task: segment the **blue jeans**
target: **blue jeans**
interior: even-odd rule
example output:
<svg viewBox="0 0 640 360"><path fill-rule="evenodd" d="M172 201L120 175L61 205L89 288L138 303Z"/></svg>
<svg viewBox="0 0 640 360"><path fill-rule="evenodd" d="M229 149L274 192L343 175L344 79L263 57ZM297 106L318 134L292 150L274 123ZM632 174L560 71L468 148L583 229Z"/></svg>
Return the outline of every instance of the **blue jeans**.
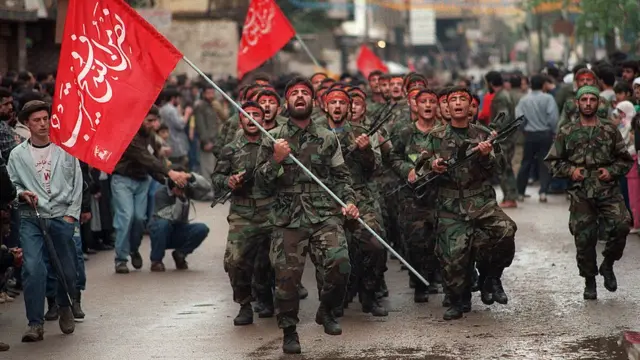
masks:
<svg viewBox="0 0 640 360"><path fill-rule="evenodd" d="M86 287L86 280L85 263L82 248L82 243L80 231L80 225L76 221L73 237L75 248L75 253L76 283L75 289L69 289L71 290L84 291ZM58 290L58 284L56 275L49 261L47 252L45 252L45 259L46 261L48 274L47 278L46 295L48 297L55 297Z"/></svg>
<svg viewBox="0 0 640 360"><path fill-rule="evenodd" d="M147 218L149 221L152 217L154 213L155 201L155 194L158 189L162 186L159 182L153 179L151 179L151 180L148 193L147 214Z"/></svg>
<svg viewBox="0 0 640 360"><path fill-rule="evenodd" d="M151 250L150 259L154 262L159 262L163 260L166 249L175 249L187 255L192 253L204 240L208 235L209 229L205 224L199 223L182 223L172 222L168 220L154 217L150 223L149 228L151 244Z"/></svg>
<svg viewBox="0 0 640 360"><path fill-rule="evenodd" d="M115 247L116 255L115 259L116 263L123 262L127 263L130 253L138 251L143 233L146 217L148 194L150 183L150 179L139 181L121 175L113 174L111 180L111 202L114 215L113 222L116 238Z"/></svg>
<svg viewBox="0 0 640 360"><path fill-rule="evenodd" d="M36 218L24 217L21 219L20 234L20 241L23 252L23 261L22 274L25 306L29 325L44 324L44 311L48 272L45 257L47 250L42 231ZM51 237L58 257L60 261L66 282L71 290L75 289L76 277L75 259L76 253L73 239L75 224L69 223L61 218L57 218L44 220L48 232ZM62 286L57 286L56 297L56 303L62 306L71 306Z"/></svg>

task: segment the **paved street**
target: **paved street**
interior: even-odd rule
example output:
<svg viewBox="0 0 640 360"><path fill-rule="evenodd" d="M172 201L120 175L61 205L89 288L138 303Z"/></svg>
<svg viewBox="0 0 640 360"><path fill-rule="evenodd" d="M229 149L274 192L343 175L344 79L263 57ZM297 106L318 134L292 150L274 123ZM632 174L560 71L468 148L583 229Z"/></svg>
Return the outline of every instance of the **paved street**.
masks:
<svg viewBox="0 0 640 360"><path fill-rule="evenodd" d="M599 301L586 303L582 300L583 280L579 277L575 263L575 249L568 228L568 202L564 196L551 196L548 204L539 204L535 195L516 209L507 211L518 224L516 260L504 274L504 285L510 300L507 306L485 306L475 293L473 311L459 321L443 322L442 295L432 296L428 304L414 304L406 272L401 272L398 261L390 261L387 279L391 294L387 304L391 311L387 318L374 318L361 312L358 304L352 305L342 320L344 335L335 337L327 336L312 319L318 304L315 294L315 282L310 261L303 281L312 295L302 302L300 333L304 355L284 357L281 353L281 336L274 319L256 319L254 326L233 327L232 320L239 308L232 302L230 286L222 265L227 228L226 222L227 206L210 209L208 204L197 203L197 219L205 222L213 229L202 248L189 259L191 270L177 273L169 253L165 261L167 273L149 273L149 245L146 239L142 249L146 262L144 268L129 275L114 275L112 252L95 255L87 262L88 286L83 303L87 317L70 337L61 335L56 322L46 324L45 340L36 344L21 344L20 338L26 324L22 295L12 304L0 305L0 339L11 344L12 350L0 354L0 359L42 360L51 359L81 360L134 359L335 359L564 359L626 359L616 343L624 329L640 329L640 237L630 235L623 260L615 265L620 289L614 294L607 292L598 277Z"/></svg>

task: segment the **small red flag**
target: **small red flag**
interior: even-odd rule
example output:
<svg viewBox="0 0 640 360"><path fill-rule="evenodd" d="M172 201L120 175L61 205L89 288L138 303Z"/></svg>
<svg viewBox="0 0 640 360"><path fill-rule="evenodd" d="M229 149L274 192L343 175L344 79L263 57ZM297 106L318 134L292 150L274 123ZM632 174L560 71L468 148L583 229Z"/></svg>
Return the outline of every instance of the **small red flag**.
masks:
<svg viewBox="0 0 640 360"><path fill-rule="evenodd" d="M242 78L245 74L255 69L272 57L283 47L284 47L295 34L295 30L289 22L276 3L272 0L251 0L245 21L237 59L238 73L238 78Z"/></svg>
<svg viewBox="0 0 640 360"><path fill-rule="evenodd" d="M374 52L369 49L366 45L362 45L357 59L357 68L366 79L370 73L376 70L379 70L387 74L388 69L381 59L376 56Z"/></svg>
<svg viewBox="0 0 640 360"><path fill-rule="evenodd" d="M111 173L132 139L138 131L143 120L159 94L167 78L183 55L123 0L70 0L67 13L56 81L56 92L53 103L50 135L53 142L61 146L70 154L93 167Z"/></svg>

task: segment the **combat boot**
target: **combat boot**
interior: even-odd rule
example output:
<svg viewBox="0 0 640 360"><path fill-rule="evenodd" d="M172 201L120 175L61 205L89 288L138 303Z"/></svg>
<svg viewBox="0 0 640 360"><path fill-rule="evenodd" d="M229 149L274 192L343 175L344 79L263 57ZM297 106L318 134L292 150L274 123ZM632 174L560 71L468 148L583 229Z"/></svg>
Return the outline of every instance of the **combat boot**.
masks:
<svg viewBox="0 0 640 360"><path fill-rule="evenodd" d="M481 299L484 304L488 305L492 305L494 302L494 297L493 290L494 292L493 282L492 278L487 277L482 284L481 289Z"/></svg>
<svg viewBox="0 0 640 360"><path fill-rule="evenodd" d="M321 302L316 314L316 324L323 325L325 333L331 335L342 335L342 329L340 325L337 321L333 312L325 303Z"/></svg>
<svg viewBox="0 0 640 360"><path fill-rule="evenodd" d="M607 290L614 293L617 289L617 280L615 275L613 271L613 265L614 261L609 260L605 258L601 265L599 269L599 273L604 277L604 285Z"/></svg>
<svg viewBox="0 0 640 360"><path fill-rule="evenodd" d="M459 297L455 295L450 295L451 303L451 305L448 310L446 310L443 316L443 319L448 321L462 318L463 314L462 303L460 297Z"/></svg>
<svg viewBox="0 0 640 360"><path fill-rule="evenodd" d="M82 309L81 306L81 292L77 291L76 295L73 300L72 307L72 312L75 319L83 319L85 318L85 314Z"/></svg>
<svg viewBox="0 0 640 360"><path fill-rule="evenodd" d="M462 295L461 300L461 308L464 313L468 313L471 311L472 307L472 293L470 289L465 289L465 290Z"/></svg>
<svg viewBox="0 0 640 360"><path fill-rule="evenodd" d="M362 306L362 313L370 313L376 317L381 317L388 316L388 312L386 308L382 306L379 299L375 295L374 291L365 291L361 298Z"/></svg>
<svg viewBox="0 0 640 360"><path fill-rule="evenodd" d="M267 294L263 296L263 300L261 301L262 307L258 313L259 318L270 318L274 316L274 303L272 294Z"/></svg>
<svg viewBox="0 0 640 360"><path fill-rule="evenodd" d="M234 320L234 325L237 326L241 326L248 325L253 323L253 311L250 303L249 303L241 305L240 311Z"/></svg>
<svg viewBox="0 0 640 360"><path fill-rule="evenodd" d="M344 308L345 308L344 304L342 304L338 306L334 308L333 308L332 312L335 318L340 318L344 316Z"/></svg>
<svg viewBox="0 0 640 360"><path fill-rule="evenodd" d="M597 285L595 277L589 277L585 278L585 286L584 290L583 297L586 300L596 300L597 298Z"/></svg>
<svg viewBox="0 0 640 360"><path fill-rule="evenodd" d="M500 278L493 278L493 299L500 304L506 305L508 302L508 298L505 292L504 291Z"/></svg>
<svg viewBox="0 0 640 360"><path fill-rule="evenodd" d="M424 303L428 302L428 293L427 286L425 285L421 282L417 281L416 286L414 290L414 303Z"/></svg>
<svg viewBox="0 0 640 360"><path fill-rule="evenodd" d="M296 331L296 326L292 326L283 329L283 345L282 349L285 354L301 354L301 348L298 334Z"/></svg>
<svg viewBox="0 0 640 360"><path fill-rule="evenodd" d="M47 297L48 309L48 310L44 317L46 321L53 321L58 320L59 316L59 309L58 305L57 305L54 297Z"/></svg>

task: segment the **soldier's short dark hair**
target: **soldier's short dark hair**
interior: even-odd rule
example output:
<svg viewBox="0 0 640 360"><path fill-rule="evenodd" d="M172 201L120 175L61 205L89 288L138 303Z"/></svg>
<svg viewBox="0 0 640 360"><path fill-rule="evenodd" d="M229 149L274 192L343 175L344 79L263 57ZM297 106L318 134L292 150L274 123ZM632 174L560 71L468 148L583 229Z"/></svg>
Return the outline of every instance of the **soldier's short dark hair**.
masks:
<svg viewBox="0 0 640 360"><path fill-rule="evenodd" d="M379 70L375 70L371 72L370 72L366 79L370 80L373 76L382 76L383 74L383 72Z"/></svg>
<svg viewBox="0 0 640 360"><path fill-rule="evenodd" d="M258 73L253 76L253 82L260 81L271 82L271 76L266 73L260 72L262 73Z"/></svg>
<svg viewBox="0 0 640 360"><path fill-rule="evenodd" d="M256 99L258 102L262 96L270 96L275 97L279 104L281 103L281 99L279 95L274 90L268 89L263 89L257 94Z"/></svg>
<svg viewBox="0 0 640 360"><path fill-rule="evenodd" d="M504 82L502 75L499 72L495 71L490 71L485 75L485 79L490 85L495 86L503 86Z"/></svg>
<svg viewBox="0 0 640 360"><path fill-rule="evenodd" d="M460 92L464 92L468 94L470 100L472 99L472 95L468 88L461 86L454 86L449 88L448 87L446 94L447 96L453 93Z"/></svg>

